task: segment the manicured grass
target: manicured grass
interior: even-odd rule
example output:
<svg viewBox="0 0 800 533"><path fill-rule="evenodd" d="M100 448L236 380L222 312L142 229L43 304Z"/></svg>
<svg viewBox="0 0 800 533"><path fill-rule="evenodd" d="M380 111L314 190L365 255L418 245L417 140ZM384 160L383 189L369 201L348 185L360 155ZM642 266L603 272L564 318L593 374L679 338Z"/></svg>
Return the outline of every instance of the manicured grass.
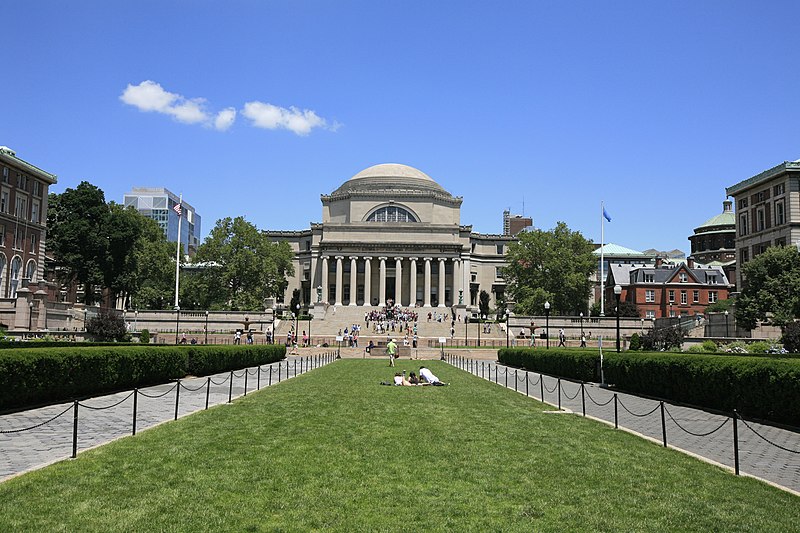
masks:
<svg viewBox="0 0 800 533"><path fill-rule="evenodd" d="M789 531L800 522L800 499L749 478L737 478L730 473L601 424L571 415L544 413L553 409L436 361L430 366L450 387L385 387L377 384L393 375L384 360L343 360L242 399L121 440L50 467L0 484L0 528L5 531L292 531L324 530L555 531ZM399 368L415 370L419 367L401 359Z"/></svg>

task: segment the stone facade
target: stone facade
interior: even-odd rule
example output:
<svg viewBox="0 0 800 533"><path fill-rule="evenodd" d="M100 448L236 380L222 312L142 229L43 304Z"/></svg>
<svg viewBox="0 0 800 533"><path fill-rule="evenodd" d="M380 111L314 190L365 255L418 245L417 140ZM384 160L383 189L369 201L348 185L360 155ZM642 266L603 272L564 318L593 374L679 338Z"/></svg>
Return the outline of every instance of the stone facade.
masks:
<svg viewBox="0 0 800 533"><path fill-rule="evenodd" d="M492 306L504 297L506 284L501 274L508 243L515 239L511 236L479 234L460 222L461 197L453 196L427 175L414 168L397 164L383 164L364 169L330 194L322 194L322 221L302 231L265 231L272 241L288 241L295 253L295 275L290 279L282 300L288 303L294 289L300 289L303 306L316 305L383 307L390 302L406 307L450 307L467 309L477 306L480 290L490 293Z"/></svg>

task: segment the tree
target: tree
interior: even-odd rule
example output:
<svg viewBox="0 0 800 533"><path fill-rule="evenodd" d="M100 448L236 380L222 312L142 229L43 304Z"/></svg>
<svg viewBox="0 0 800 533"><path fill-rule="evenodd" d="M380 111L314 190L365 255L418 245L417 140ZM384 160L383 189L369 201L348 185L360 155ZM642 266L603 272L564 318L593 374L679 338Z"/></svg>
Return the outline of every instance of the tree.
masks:
<svg viewBox="0 0 800 533"><path fill-rule="evenodd" d="M68 188L60 195L50 194L47 220L48 228L48 246L56 259L60 281L65 284L75 282L83 285L85 304L95 303L95 287L102 285L104 281L108 249L108 241L105 230L109 217L109 212L102 190L84 181L74 189Z"/></svg>
<svg viewBox="0 0 800 533"><path fill-rule="evenodd" d="M489 308L490 296L485 290L481 290L479 297L479 310L481 317L489 317Z"/></svg>
<svg viewBox="0 0 800 533"><path fill-rule="evenodd" d="M645 351L668 351L673 348L680 347L683 341L684 334L683 330L678 327L663 327L651 329L641 337L641 342L642 346Z"/></svg>
<svg viewBox="0 0 800 533"><path fill-rule="evenodd" d="M300 312L298 308L300 304L301 298L300 289L294 289L290 301L290 308L291 312L295 314L299 319Z"/></svg>
<svg viewBox="0 0 800 533"><path fill-rule="evenodd" d="M558 222L555 228L549 231L537 230L519 234L519 240L510 244L507 257L508 266L504 268L504 275L508 283L509 291L516 303L515 311L519 314L542 314L546 300L551 303L551 311L556 314L578 314L587 311L587 304L591 291L590 275L596 270L597 264L592 245L580 232L572 231L562 222Z"/></svg>
<svg viewBox="0 0 800 533"><path fill-rule="evenodd" d="M128 335L124 320L117 312L100 312L97 316L90 319L86 326L86 331L94 337L94 340L101 341L121 341L128 340Z"/></svg>
<svg viewBox="0 0 800 533"><path fill-rule="evenodd" d="M146 217L141 217L141 232L133 247L133 251L135 266L135 279L131 282L130 293L130 306L135 308L154 309L166 309L172 305L174 296L175 258L176 244L167 241L166 237L157 222Z"/></svg>
<svg viewBox="0 0 800 533"><path fill-rule="evenodd" d="M192 276L195 289L202 292L195 297L207 308L242 310L261 309L266 298L281 293L288 283L286 277L294 274L292 263L293 253L287 242L273 243L252 224L242 217L220 219L195 255L194 263L205 265Z"/></svg>
<svg viewBox="0 0 800 533"><path fill-rule="evenodd" d="M641 315L637 305L634 302L622 301L619 306L620 313L620 317L639 318ZM590 309L590 316L600 316L600 302L595 302ZM617 316L616 304L610 309L606 306L606 316Z"/></svg>
<svg viewBox="0 0 800 533"><path fill-rule="evenodd" d="M783 334L781 340L786 350L791 353L796 353L800 352L800 322L792 322L787 324L783 328Z"/></svg>
<svg viewBox="0 0 800 533"><path fill-rule="evenodd" d="M756 321L770 319L773 324L782 326L791 322L800 315L800 252L793 246L786 247L772 247L740 267L745 279L744 287L736 302L736 319L739 325L751 329L756 326Z"/></svg>

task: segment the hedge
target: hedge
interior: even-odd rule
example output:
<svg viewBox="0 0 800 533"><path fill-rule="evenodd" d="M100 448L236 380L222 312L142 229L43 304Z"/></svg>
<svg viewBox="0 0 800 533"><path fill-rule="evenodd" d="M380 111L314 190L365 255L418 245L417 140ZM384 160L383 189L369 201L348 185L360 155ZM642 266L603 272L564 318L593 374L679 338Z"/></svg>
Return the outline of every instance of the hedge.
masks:
<svg viewBox="0 0 800 533"><path fill-rule="evenodd" d="M800 426L800 360L796 359L722 355L699 355L683 353L609 352L603 354L605 381L617 389L695 406L729 412L736 409L741 415ZM526 349L501 349L497 357L501 363L534 371L580 381L599 382L599 353L591 351Z"/></svg>
<svg viewBox="0 0 800 533"><path fill-rule="evenodd" d="M0 351L0 410L67 401L82 397L162 383L189 375L204 375L279 361L285 358L285 347L281 345L241 346L119 346L11 349Z"/></svg>

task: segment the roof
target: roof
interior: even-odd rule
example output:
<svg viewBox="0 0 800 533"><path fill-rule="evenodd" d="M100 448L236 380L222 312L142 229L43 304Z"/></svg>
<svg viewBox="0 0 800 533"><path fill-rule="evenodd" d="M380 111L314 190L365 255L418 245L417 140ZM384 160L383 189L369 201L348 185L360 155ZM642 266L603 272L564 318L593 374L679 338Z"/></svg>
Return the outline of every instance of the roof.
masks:
<svg viewBox="0 0 800 533"><path fill-rule="evenodd" d="M756 175L740 182L730 187L726 187L726 196L732 196L740 192L777 176L788 171L800 171L800 160L794 161L786 161Z"/></svg>
<svg viewBox="0 0 800 533"><path fill-rule="evenodd" d="M648 259L653 257L645 253L612 243L608 243L592 251L596 255L601 255L601 249L603 255L606 256L627 257Z"/></svg>
<svg viewBox="0 0 800 533"><path fill-rule="evenodd" d="M55 184L57 181L57 175L47 172L36 166L16 156L16 152L13 150L5 146L0 146L0 159L5 158L25 169L26 171L34 173L47 181L51 184Z"/></svg>
<svg viewBox="0 0 800 533"><path fill-rule="evenodd" d="M673 279L679 270L685 270L696 279L695 283L708 285L710 276L716 277L716 286L727 287L729 282L721 266L710 266L690 268L684 263L679 263L675 266L663 267L656 267L652 265L622 264L611 263L609 267L609 273L617 285L626 286L635 283L644 283L644 273L653 274L653 282L646 282L650 284L664 284Z"/></svg>
<svg viewBox="0 0 800 533"><path fill-rule="evenodd" d="M421 194L430 194L453 199L452 195L425 173L415 168L401 164L390 163L372 166L359 172L344 183L331 194L332 197L336 196L354 194L386 195L395 196L399 193Z"/></svg>

